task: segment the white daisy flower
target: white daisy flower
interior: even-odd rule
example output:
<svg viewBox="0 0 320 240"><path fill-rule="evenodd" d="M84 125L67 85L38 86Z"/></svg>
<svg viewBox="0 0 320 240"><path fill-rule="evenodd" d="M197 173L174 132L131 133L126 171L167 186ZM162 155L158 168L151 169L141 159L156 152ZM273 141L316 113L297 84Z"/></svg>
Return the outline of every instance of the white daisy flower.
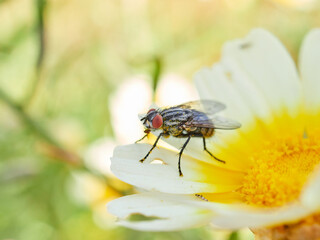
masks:
<svg viewBox="0 0 320 240"><path fill-rule="evenodd" d="M177 166L178 159L177 155L178 151L162 147L156 148L143 164L139 162L152 146L148 144L135 144L117 147L113 153L111 169L118 178L135 186L147 190L147 192L123 197L110 203L108 207L109 212L117 216L120 224L135 229L151 231L165 231L185 229L211 223L214 227L224 229L239 229L247 227L254 229L268 227L262 232L277 230L276 226L288 225L287 229L307 218L311 227L318 223L317 213L320 209L320 174L317 166L320 160L320 66L320 30L316 29L310 32L305 39L302 46L299 61L300 76L292 59L281 43L270 33L261 29L255 29L247 37L225 43L221 60L210 68L203 69L195 75L195 82L201 99L213 99L227 104L225 116L241 122L242 127L236 130L216 132L206 146L218 157L226 161L226 165L214 160L203 149L201 139L192 138L182 157L181 165L184 176L179 178ZM180 148L185 140L172 137L165 140L176 148ZM145 215L146 219L139 221L130 221L130 216L135 214ZM153 164L159 158L163 164ZM259 235L261 230L255 230ZM314 235L318 231L311 231Z"/></svg>

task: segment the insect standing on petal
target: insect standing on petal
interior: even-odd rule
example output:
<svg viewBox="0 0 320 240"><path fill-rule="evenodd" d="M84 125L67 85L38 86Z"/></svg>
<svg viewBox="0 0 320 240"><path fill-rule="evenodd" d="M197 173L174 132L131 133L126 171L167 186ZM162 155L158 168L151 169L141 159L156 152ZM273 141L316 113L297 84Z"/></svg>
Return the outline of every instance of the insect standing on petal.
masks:
<svg viewBox="0 0 320 240"><path fill-rule="evenodd" d="M143 162L149 155L156 146L161 137L167 137L171 136L179 138L185 138L187 139L183 145L179 153L178 168L180 176L183 176L180 163L182 154L187 145L192 137L201 137L203 140L203 150L216 160L222 163L226 162L218 158L209 151L206 147L206 138L211 138L214 134L216 129L230 130L239 128L241 125L236 121L213 115L225 109L225 105L219 102L208 100L201 100L199 101L193 101L167 108L162 108L158 109L152 108L145 114L140 119L145 128L145 136L136 142L138 142L147 137L150 132L158 130L163 130L158 136L152 147L146 155L139 162Z"/></svg>

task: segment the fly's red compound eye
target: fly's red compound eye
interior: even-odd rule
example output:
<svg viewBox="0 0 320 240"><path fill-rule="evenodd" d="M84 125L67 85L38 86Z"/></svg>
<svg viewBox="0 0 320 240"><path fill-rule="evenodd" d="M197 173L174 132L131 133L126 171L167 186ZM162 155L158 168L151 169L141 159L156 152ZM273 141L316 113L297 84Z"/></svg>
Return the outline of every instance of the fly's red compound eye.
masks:
<svg viewBox="0 0 320 240"><path fill-rule="evenodd" d="M150 111L147 112L147 114L153 111L156 111L154 110L156 109L152 108L148 110Z"/></svg>
<svg viewBox="0 0 320 240"><path fill-rule="evenodd" d="M159 114L158 114L153 118L152 123L153 128L157 128L156 129L161 127L163 123L163 120L161 115Z"/></svg>

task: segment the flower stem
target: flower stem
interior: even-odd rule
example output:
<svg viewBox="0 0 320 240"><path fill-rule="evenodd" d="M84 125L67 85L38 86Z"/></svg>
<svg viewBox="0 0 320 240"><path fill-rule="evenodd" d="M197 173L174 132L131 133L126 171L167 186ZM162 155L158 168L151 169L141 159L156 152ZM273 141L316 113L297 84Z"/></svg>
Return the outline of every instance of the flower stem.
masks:
<svg viewBox="0 0 320 240"><path fill-rule="evenodd" d="M153 61L154 66L153 67L152 77L153 89L153 98L155 98L155 94L159 80L161 75L162 69L162 62L160 58L159 57L155 57ZM155 101L155 99L152 100Z"/></svg>
<svg viewBox="0 0 320 240"><path fill-rule="evenodd" d="M46 4L47 0L35 0L36 20L36 27L35 25L38 41L38 46L39 46L36 63L34 73L32 79L32 83L30 88L25 97L24 104L26 108L32 101L37 92L40 85L44 58L46 50L45 45L46 47L45 40L45 21L44 17L45 17Z"/></svg>

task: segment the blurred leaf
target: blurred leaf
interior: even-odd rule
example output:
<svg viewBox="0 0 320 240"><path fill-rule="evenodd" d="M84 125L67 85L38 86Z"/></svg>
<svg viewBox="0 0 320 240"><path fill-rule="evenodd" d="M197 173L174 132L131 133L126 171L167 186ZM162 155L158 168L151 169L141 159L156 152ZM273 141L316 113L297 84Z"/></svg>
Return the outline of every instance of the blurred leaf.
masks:
<svg viewBox="0 0 320 240"><path fill-rule="evenodd" d="M228 240L240 240L240 238L238 232L234 231L236 232L232 232L228 238Z"/></svg>
<svg viewBox="0 0 320 240"><path fill-rule="evenodd" d="M128 218L129 221L150 221L160 219L162 218L150 216L146 216L141 214L136 213L138 214L131 214Z"/></svg>
<svg viewBox="0 0 320 240"><path fill-rule="evenodd" d="M0 45L0 53L2 53L2 55L0 55L2 58L8 55L16 46L28 36L28 33L30 33L30 27L29 29L28 25L23 25L21 26L17 26L13 33L9 36L7 36L3 39L1 40Z"/></svg>

